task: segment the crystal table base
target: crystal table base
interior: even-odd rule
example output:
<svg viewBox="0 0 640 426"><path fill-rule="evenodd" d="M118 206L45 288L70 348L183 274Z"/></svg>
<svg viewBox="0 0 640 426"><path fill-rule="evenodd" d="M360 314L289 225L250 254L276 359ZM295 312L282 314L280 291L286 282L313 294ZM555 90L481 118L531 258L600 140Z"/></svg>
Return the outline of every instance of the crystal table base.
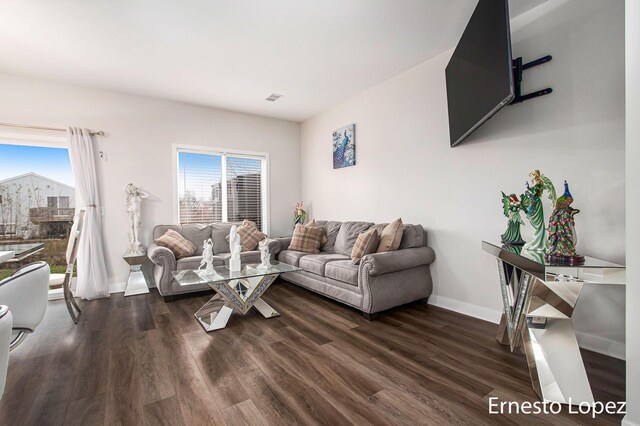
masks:
<svg viewBox="0 0 640 426"><path fill-rule="evenodd" d="M583 282L564 282L544 281L526 271L497 259L504 310L498 330L497 339L501 344L509 345L512 352L521 347L526 356L532 384L535 391L543 401L577 405L582 403L593 404L594 400L571 320L574 309L583 286Z"/></svg>
<svg viewBox="0 0 640 426"><path fill-rule="evenodd" d="M230 317L234 310L244 315L247 311L239 310L237 304L239 300L229 300L228 297L232 295L225 292L218 292L193 315L207 332L225 328ZM227 283L241 294L249 291L250 287L254 288L253 292L260 292L252 295L250 306L246 306L247 310L253 308L257 311L265 318L271 318L281 315L260 297L275 279L277 275L268 275L263 277L255 277L252 279L245 279L229 280ZM249 282L257 279L258 283L253 286L249 285Z"/></svg>

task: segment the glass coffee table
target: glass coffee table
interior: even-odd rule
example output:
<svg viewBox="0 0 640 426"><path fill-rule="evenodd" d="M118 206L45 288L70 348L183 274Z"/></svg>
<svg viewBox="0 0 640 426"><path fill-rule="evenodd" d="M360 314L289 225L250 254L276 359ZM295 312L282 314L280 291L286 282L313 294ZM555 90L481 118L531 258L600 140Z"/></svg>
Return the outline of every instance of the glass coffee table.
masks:
<svg viewBox="0 0 640 426"><path fill-rule="evenodd" d="M274 262L267 269L255 264L249 264L243 265L240 271L232 272L226 267L215 267L213 273L208 274L203 270L183 270L174 272L173 275L178 284L185 287L195 285L208 284L216 293L207 303L194 314L196 318L207 332L225 328L228 321L234 310L244 315L253 307L266 318L279 316L279 313L266 303L261 297L280 274L289 272L300 271L301 268L278 262Z"/></svg>
<svg viewBox="0 0 640 426"><path fill-rule="evenodd" d="M12 252L13 256L3 259L4 262L11 263L16 263L25 259L43 250L44 250L44 243L15 243L13 244L0 244L0 252Z"/></svg>

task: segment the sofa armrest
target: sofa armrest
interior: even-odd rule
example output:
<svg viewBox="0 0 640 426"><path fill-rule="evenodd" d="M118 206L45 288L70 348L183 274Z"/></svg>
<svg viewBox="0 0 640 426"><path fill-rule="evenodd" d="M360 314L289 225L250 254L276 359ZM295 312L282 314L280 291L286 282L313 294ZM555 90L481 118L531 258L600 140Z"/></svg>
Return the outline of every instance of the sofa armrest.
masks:
<svg viewBox="0 0 640 426"><path fill-rule="evenodd" d="M165 247L152 243L149 247L147 253L148 257L155 265L163 267L167 267L171 269L171 270L175 270L176 262L175 256L171 250Z"/></svg>
<svg viewBox="0 0 640 426"><path fill-rule="evenodd" d="M423 247L411 248L388 252L365 255L361 262L361 270L367 265L369 275L374 276L401 271L425 265L431 264L435 259L435 252L430 247L422 246Z"/></svg>
<svg viewBox="0 0 640 426"><path fill-rule="evenodd" d="M279 241L278 242L280 246L280 251L283 251L288 249L291 243L292 238L290 237L278 237L273 240Z"/></svg>
<svg viewBox="0 0 640 426"><path fill-rule="evenodd" d="M271 260L275 260L275 256L281 251L281 246L280 242L276 239L271 238L267 238L269 252L271 257Z"/></svg>
<svg viewBox="0 0 640 426"><path fill-rule="evenodd" d="M154 265L153 268L153 274L156 286L161 295L171 295L171 288L172 272L176 271L177 265L176 258L171 250L165 247L152 243L148 249L147 254L148 257Z"/></svg>

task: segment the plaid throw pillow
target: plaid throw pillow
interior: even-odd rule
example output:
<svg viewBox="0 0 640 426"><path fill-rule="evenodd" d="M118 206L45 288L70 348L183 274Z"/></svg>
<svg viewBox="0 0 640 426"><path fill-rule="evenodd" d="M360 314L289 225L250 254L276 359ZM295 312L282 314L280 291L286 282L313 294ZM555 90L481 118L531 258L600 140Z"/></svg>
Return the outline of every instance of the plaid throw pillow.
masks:
<svg viewBox="0 0 640 426"><path fill-rule="evenodd" d="M318 228L323 230L323 233L321 245L322 246L327 243L328 239L325 233L324 232L324 228L321 226L317 224L315 219L314 218L311 222L303 226L308 227Z"/></svg>
<svg viewBox="0 0 640 426"><path fill-rule="evenodd" d="M352 250L351 257L353 264L359 264L362 257L368 254L375 253L378 247L380 240L380 238L376 229L371 229L359 234L355 243Z"/></svg>
<svg viewBox="0 0 640 426"><path fill-rule="evenodd" d="M172 251L177 259L190 256L194 254L196 250L196 246L177 232L173 230L168 230L161 236L155 240L156 244L166 247Z"/></svg>
<svg viewBox="0 0 640 426"><path fill-rule="evenodd" d="M240 237L241 252L256 250L255 249L260 241L261 241L268 236L257 229L257 225L253 222L249 220L245 219L242 224L237 229L238 234ZM229 241L229 236L225 236L226 241Z"/></svg>
<svg viewBox="0 0 640 426"><path fill-rule="evenodd" d="M289 248L289 250L305 252L306 253L317 254L321 245L324 232L322 228L314 227L306 227L302 225L296 225L294 229L293 234Z"/></svg>

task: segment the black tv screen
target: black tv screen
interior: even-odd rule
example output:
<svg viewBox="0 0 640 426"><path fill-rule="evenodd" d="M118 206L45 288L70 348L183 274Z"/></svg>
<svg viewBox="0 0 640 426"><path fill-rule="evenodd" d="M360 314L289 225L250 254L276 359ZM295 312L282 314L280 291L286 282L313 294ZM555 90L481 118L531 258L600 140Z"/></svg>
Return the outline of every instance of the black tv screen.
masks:
<svg viewBox="0 0 640 426"><path fill-rule="evenodd" d="M514 97L514 89L508 5L508 0L479 0L470 20L446 68L446 79L451 147L456 146L505 105L509 104Z"/></svg>

